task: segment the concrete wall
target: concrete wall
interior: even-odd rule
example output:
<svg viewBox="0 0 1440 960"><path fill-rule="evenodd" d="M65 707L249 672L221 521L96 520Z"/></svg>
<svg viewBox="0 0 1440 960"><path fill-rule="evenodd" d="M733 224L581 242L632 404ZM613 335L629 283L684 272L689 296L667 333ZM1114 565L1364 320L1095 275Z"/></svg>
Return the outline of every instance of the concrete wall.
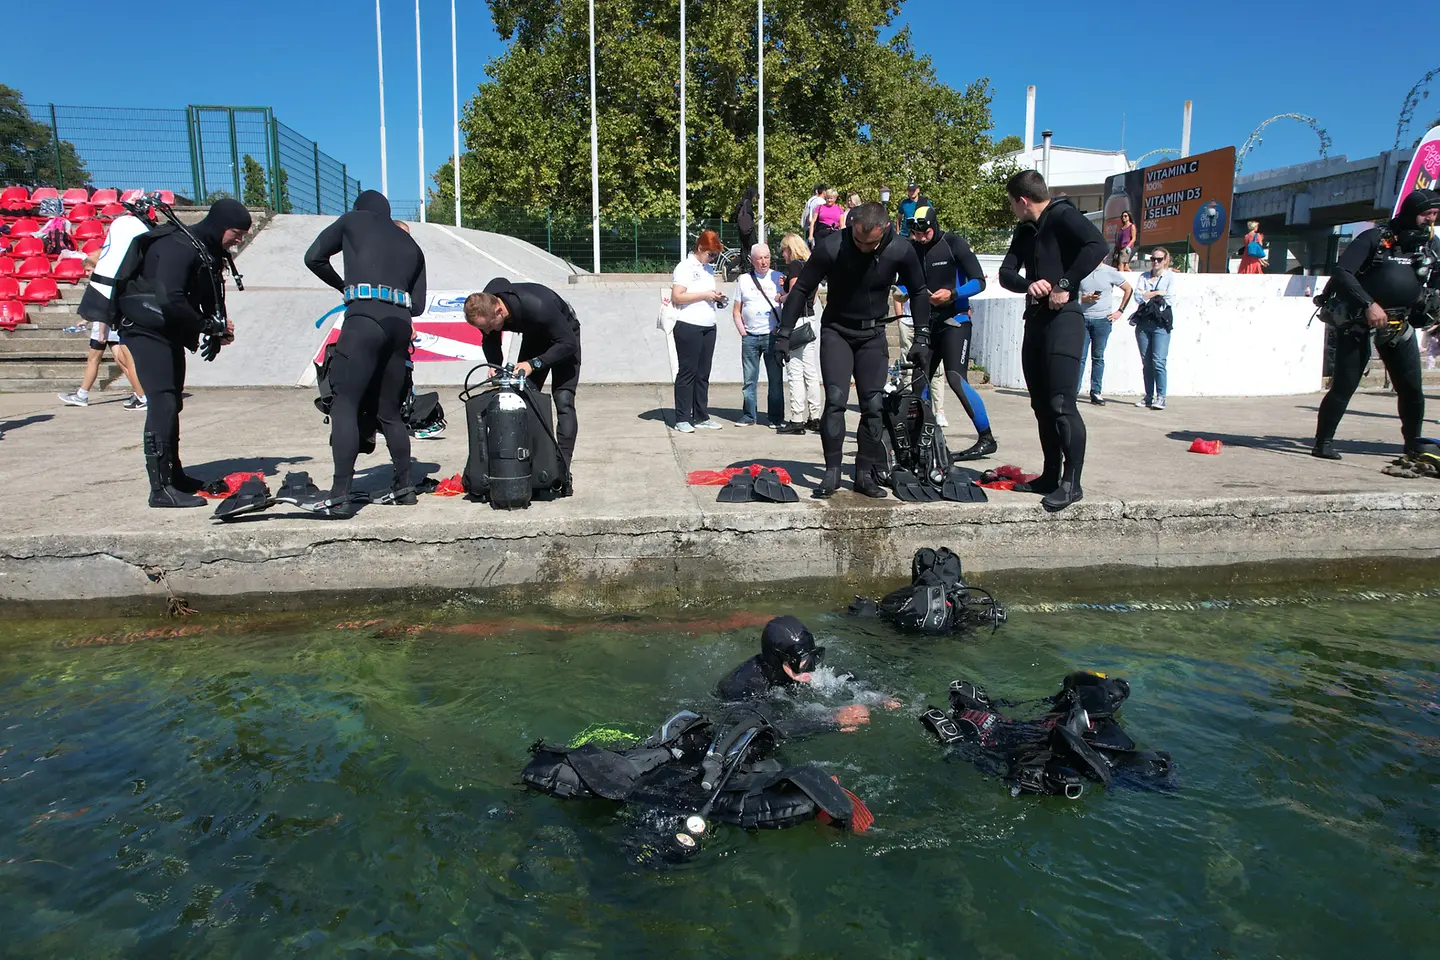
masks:
<svg viewBox="0 0 1440 960"><path fill-rule="evenodd" d="M1255 276L1175 274L1174 327L1168 358L1168 396L1251 396L1304 394L1320 390L1325 336L1323 323L1309 321L1315 309L1306 291L1323 287L1324 278L1259 275ZM986 291L973 300L975 326L972 355L997 386L1025 388L1020 362L1024 297L1001 290L993 279ZM1115 323L1105 352L1104 393L1125 396L1143 394L1142 368L1133 328L1128 324L1128 317ZM1088 362L1084 390L1088 390Z"/></svg>

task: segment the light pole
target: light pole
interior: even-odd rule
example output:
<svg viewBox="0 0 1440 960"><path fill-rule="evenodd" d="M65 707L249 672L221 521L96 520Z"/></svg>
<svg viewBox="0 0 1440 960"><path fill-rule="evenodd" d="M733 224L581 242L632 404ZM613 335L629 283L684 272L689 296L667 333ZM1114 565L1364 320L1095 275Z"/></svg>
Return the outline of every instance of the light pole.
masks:
<svg viewBox="0 0 1440 960"><path fill-rule="evenodd" d="M598 138L596 94L594 0L589 0L589 59L590 81L590 130L591 152L592 206L592 273L600 274L600 229L599 206L598 157Z"/></svg>
<svg viewBox="0 0 1440 960"><path fill-rule="evenodd" d="M419 205L419 219L422 223L426 222L426 173L424 157L423 96L421 43L420 0L415 0L416 51L417 59L417 127L418 149L418 171L420 196Z"/></svg>
<svg viewBox="0 0 1440 960"><path fill-rule="evenodd" d="M680 115L679 120L680 238L679 256L684 259L687 249L687 172L686 84L686 0L680 0Z"/></svg>
<svg viewBox="0 0 1440 960"><path fill-rule="evenodd" d="M454 224L457 228L461 227L460 171L460 135L458 123L458 75L456 17L455 0L451 0L452 50L453 155L454 191Z"/></svg>
<svg viewBox="0 0 1440 960"><path fill-rule="evenodd" d="M386 137L383 61L383 48L381 23L380 0L376 0L377 55L378 65L381 169L381 192L388 196L388 159Z"/></svg>
<svg viewBox="0 0 1440 960"><path fill-rule="evenodd" d="M764 0L757 0L757 144L758 194L758 237L761 242L767 242L764 218L765 190L764 87L764 71L763 67L764 47ZM749 252L741 252L748 257Z"/></svg>

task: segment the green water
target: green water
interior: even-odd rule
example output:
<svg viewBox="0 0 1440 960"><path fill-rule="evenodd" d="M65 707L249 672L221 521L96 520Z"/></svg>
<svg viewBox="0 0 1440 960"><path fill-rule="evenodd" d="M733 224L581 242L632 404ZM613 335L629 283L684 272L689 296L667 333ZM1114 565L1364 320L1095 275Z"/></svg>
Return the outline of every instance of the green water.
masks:
<svg viewBox="0 0 1440 960"><path fill-rule="evenodd" d="M460 601L332 615L290 614L261 619L196 617L181 636L150 636L140 622L9 621L0 645L0 953L7 957L286 957L293 956L588 957L1431 957L1440 927L1440 691L1436 594L1291 603L1116 609L1020 608L997 634L969 642L904 639L821 610L799 611L829 646L829 663L851 667L906 703L853 735L833 734L785 747L788 759L819 761L867 800L877 819L871 833L851 836L817 824L758 834L722 826L696 860L669 870L637 865L621 838L628 826L608 805L557 801L516 787L529 743L563 740L594 722L645 733L675 707L703 700L724 670L755 650L757 612L731 620L510 620ZM1128 678L1134 688L1121 720L1141 746L1172 751L1181 777L1177 793L1090 792L1078 801L1018 797L963 762L945 760L914 717L961 675L1014 699L1051 693L1064 673L1082 665Z"/></svg>

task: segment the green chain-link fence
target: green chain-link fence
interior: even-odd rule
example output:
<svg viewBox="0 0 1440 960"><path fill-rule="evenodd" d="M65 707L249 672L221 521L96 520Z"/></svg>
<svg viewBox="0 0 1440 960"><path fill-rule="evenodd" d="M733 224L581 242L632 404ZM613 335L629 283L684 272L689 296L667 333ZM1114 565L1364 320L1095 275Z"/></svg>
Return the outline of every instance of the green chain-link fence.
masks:
<svg viewBox="0 0 1440 960"><path fill-rule="evenodd" d="M106 108L47 104L30 106L32 120L49 128L52 147L73 146L74 160L48 166L59 174L30 186L131 188L174 191L179 202L203 203L223 195L236 197L251 205L264 205L280 212L338 214L348 209L361 189L359 181L348 176L346 166L320 150L319 145L277 121L271 108L195 105L182 109Z"/></svg>

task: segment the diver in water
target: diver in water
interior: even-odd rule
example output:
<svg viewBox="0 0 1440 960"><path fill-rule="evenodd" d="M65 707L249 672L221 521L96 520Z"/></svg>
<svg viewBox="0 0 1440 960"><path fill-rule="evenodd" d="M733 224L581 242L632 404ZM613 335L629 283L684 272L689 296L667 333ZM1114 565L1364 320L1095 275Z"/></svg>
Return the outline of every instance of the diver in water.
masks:
<svg viewBox="0 0 1440 960"><path fill-rule="evenodd" d="M942 743L989 775L1001 777L1012 785L1012 794L1028 793L1058 795L1074 800L1084 792L1086 780L1108 786L1115 782L1136 789L1171 789L1173 766L1169 753L1138 750L1133 740L1122 730L1114 714L1129 696L1130 686L1125 680L1082 670L1065 677L1060 692L1040 701L1050 704L1045 714L1033 720L1016 720L999 715L996 707L1021 705L992 701L983 689L965 680L953 681L949 689L950 713L932 707L918 718Z"/></svg>
<svg viewBox="0 0 1440 960"><path fill-rule="evenodd" d="M912 558L912 579L910 585L893 591L879 600L856 596L848 611L851 615L878 618L907 632L944 635L985 626L996 627L1007 620L1005 608L986 591L969 585L963 579L960 558L947 548L921 548Z"/></svg>
<svg viewBox="0 0 1440 960"><path fill-rule="evenodd" d="M409 505L417 503L412 481L410 436L402 412L414 318L426 310L426 260L417 243L392 220L389 202L378 191L366 190L357 197L354 208L323 230L305 254L305 265L326 284L342 292L346 305L343 327L335 348L332 370L331 441L334 471L326 514L340 520L353 516L357 507L350 490L356 460L361 448L361 410L373 408L392 460L391 503ZM344 252L344 279L333 269L329 259Z"/></svg>
<svg viewBox="0 0 1440 960"><path fill-rule="evenodd" d="M813 681L813 674L822 664L825 648L817 645L812 634L797 617L781 616L770 621L762 631L760 653L737 666L717 684L717 697L727 703L763 698L776 690L794 690ZM832 716L809 723L803 720L788 721L799 725L790 732L791 736L828 730L851 732L869 721L869 708L863 702L841 706ZM852 673L840 676L842 682L860 692L864 687ZM882 704L888 709L899 708L899 701L886 697Z"/></svg>
<svg viewBox="0 0 1440 960"><path fill-rule="evenodd" d="M1416 329L1434 325L1440 318L1440 245L1433 228L1440 213L1440 192L1418 188L1406 196L1396 217L1357 236L1347 247L1318 300L1334 326L1335 360L1331 386L1320 405L1312 457L1340 460L1332 445L1336 430L1371 358L1371 338L1395 389L1405 456L1418 454L1425 401Z"/></svg>

